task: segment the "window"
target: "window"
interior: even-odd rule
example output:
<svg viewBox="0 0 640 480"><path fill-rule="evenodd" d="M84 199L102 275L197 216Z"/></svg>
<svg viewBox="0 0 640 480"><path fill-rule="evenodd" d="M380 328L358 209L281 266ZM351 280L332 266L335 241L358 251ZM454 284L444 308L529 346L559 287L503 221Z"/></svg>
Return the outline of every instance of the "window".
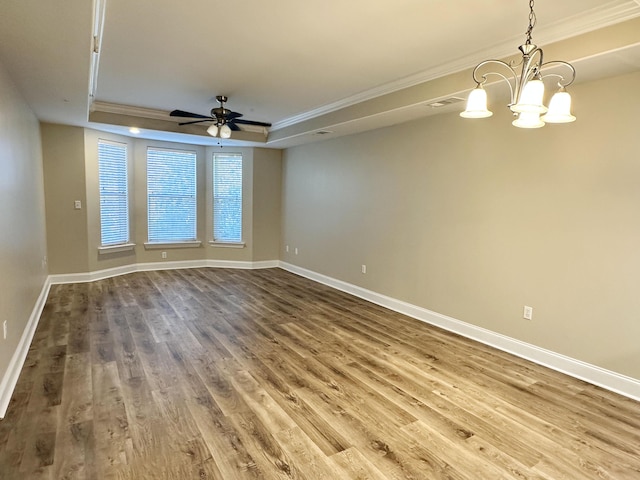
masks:
<svg viewBox="0 0 640 480"><path fill-rule="evenodd" d="M192 152L149 148L147 152L148 225L148 242L184 242L196 240L196 153Z"/></svg>
<svg viewBox="0 0 640 480"><path fill-rule="evenodd" d="M127 145L123 144L99 140L98 145L99 190L100 204L101 243L102 247L125 244L129 242L129 216L128 193L127 156Z"/></svg>
<svg viewBox="0 0 640 480"><path fill-rule="evenodd" d="M213 242L242 243L242 154L213 154Z"/></svg>

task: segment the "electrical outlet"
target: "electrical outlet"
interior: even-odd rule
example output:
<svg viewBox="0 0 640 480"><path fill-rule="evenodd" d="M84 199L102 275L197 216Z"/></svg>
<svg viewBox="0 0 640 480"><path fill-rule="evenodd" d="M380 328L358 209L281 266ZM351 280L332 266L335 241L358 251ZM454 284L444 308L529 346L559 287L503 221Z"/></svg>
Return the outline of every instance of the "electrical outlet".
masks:
<svg viewBox="0 0 640 480"><path fill-rule="evenodd" d="M165 251L164 250L161 254L161 258L164 259L168 258L167 257L167 252Z"/></svg>
<svg viewBox="0 0 640 480"><path fill-rule="evenodd" d="M7 335L7 320L4 320L3 323L3 339L5 339L6 341Z"/></svg>
<svg viewBox="0 0 640 480"><path fill-rule="evenodd" d="M298 249L297 246L294 250L295 255L298 255L299 251L298 253Z"/></svg>
<svg viewBox="0 0 640 480"><path fill-rule="evenodd" d="M74 200L74 208L76 209L80 209L82 208L82 204L80 200L76 200L75 202Z"/></svg>
<svg viewBox="0 0 640 480"><path fill-rule="evenodd" d="M361 272L362 274L366 274L367 272L367 268L365 264L364 263L361 267Z"/></svg>
<svg viewBox="0 0 640 480"><path fill-rule="evenodd" d="M528 320L532 320L533 310L533 308L529 306L524 306L523 313L523 318Z"/></svg>
<svg viewBox="0 0 640 480"><path fill-rule="evenodd" d="M285 252L289 252L289 245L286 245L285 248Z"/></svg>

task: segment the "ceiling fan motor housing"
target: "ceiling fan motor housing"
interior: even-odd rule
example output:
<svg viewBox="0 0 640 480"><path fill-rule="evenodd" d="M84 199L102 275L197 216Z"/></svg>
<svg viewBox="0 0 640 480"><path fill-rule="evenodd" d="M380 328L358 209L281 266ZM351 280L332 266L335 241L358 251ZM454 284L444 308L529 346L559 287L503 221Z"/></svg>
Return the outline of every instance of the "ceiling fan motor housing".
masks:
<svg viewBox="0 0 640 480"><path fill-rule="evenodd" d="M231 111L224 108L224 103L228 101L228 97L223 95L219 95L215 98L220 104L220 106L211 109L211 116L215 118L217 126L223 125L226 121L226 117Z"/></svg>
<svg viewBox="0 0 640 480"><path fill-rule="evenodd" d="M220 103L220 107L211 108L209 117L202 115L181 110L175 110L170 112L170 116L174 116L186 118L193 118L198 119L193 121L178 123L181 126L213 121L217 127L228 125L233 130L240 130L237 124L250 125L254 125L266 127L270 127L271 123L248 120L242 118L243 114L226 109L224 105L228 98L227 96L219 95L215 99Z"/></svg>

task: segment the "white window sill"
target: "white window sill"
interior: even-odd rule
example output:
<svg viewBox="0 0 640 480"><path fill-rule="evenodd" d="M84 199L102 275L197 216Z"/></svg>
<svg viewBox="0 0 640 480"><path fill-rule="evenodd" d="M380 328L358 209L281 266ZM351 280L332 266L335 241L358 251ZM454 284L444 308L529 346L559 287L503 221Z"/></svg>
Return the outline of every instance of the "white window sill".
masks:
<svg viewBox="0 0 640 480"><path fill-rule="evenodd" d="M112 245L106 246L102 246L98 247L98 251L99 255L102 255L122 252L129 251L133 251L135 247L136 243L127 243L125 244Z"/></svg>
<svg viewBox="0 0 640 480"><path fill-rule="evenodd" d="M209 241L209 245L213 247L228 248L245 248L246 244L243 242L227 242L213 241Z"/></svg>
<svg viewBox="0 0 640 480"><path fill-rule="evenodd" d="M145 242L144 245L146 250L161 249L186 248L198 248L202 246L202 242L198 240L192 241L166 242Z"/></svg>

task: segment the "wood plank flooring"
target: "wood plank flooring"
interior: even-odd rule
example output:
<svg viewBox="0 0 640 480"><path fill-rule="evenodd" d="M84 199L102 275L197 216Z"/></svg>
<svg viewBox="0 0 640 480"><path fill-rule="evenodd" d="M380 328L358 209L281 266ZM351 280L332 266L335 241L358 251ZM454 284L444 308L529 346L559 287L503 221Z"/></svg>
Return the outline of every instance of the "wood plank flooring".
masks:
<svg viewBox="0 0 640 480"><path fill-rule="evenodd" d="M130 274L92 283L53 286L5 420L0 421L0 479L17 479L463 479L640 479L640 403L633 401L277 269L256 270L190 269Z"/></svg>

